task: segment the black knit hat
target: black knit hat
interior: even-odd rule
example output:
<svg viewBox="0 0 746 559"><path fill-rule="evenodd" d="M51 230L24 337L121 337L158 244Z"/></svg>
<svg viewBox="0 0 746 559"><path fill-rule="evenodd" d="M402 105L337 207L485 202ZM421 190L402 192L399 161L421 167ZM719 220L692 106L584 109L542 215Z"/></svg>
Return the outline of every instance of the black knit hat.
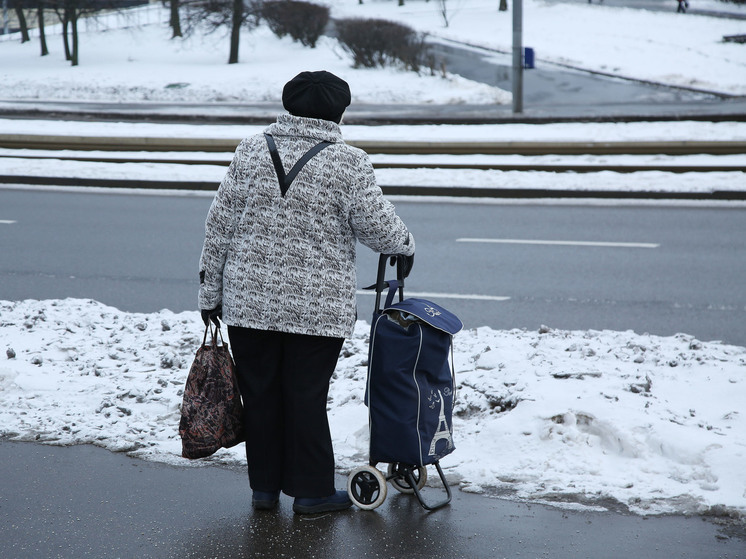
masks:
<svg viewBox="0 0 746 559"><path fill-rule="evenodd" d="M297 116L323 119L339 123L346 107L351 103L351 96L348 83L330 72L324 71L304 71L297 75L284 86L282 98L284 108L293 115Z"/></svg>

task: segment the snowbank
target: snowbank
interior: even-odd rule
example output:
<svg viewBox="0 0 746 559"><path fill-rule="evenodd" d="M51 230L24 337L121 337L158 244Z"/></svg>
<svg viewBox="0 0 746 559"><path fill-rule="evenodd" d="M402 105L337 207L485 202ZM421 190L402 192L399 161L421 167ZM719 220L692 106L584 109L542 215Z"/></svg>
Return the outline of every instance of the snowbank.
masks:
<svg viewBox="0 0 746 559"><path fill-rule="evenodd" d="M455 363L458 388L454 424L456 451L442 462L449 480L467 491L508 495L515 498L603 507L611 500L640 513L701 513L713 509L743 515L746 511L746 489L742 475L746 451L746 418L742 410L746 395L746 348L702 342L685 335L660 337L630 332L574 332L549 329L501 331L483 328L459 333L455 339ZM90 300L0 301L0 395L0 436L62 445L88 443L150 459L180 465L193 464L181 457L177 428L184 381L203 331L197 312L126 313ZM367 461L367 412L363 400L366 371L368 325L360 321L353 337L345 342L330 393L329 408L338 468L343 473ZM244 458L241 446L222 451L200 463L241 464Z"/></svg>

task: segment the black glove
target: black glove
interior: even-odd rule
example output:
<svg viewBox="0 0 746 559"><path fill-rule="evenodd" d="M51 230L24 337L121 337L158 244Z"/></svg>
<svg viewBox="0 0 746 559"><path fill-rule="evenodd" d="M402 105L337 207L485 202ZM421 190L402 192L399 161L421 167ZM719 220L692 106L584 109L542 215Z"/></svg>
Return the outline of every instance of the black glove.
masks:
<svg viewBox="0 0 746 559"><path fill-rule="evenodd" d="M397 255L400 257L402 265L402 272L403 278L407 278L411 272L414 262L414 253L410 257L402 254Z"/></svg>
<svg viewBox="0 0 746 559"><path fill-rule="evenodd" d="M210 320L217 326L220 326L218 319L222 319L222 306L220 305L215 308L210 310L204 309L201 310L201 316L204 323L207 326Z"/></svg>

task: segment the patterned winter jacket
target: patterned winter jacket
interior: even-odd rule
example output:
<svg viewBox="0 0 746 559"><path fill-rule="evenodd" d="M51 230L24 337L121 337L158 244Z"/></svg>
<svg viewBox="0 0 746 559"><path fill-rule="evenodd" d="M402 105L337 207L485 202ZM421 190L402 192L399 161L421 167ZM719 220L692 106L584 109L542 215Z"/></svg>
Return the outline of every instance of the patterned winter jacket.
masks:
<svg viewBox="0 0 746 559"><path fill-rule="evenodd" d="M355 327L356 240L378 252L412 255L415 249L414 239L377 186L372 165L366 153L343 142L339 126L333 122L283 114L266 130L274 139L286 173L312 147L321 141L334 142L304 165L283 198L264 135L258 134L241 142L212 203L205 225L206 234L200 261L199 309L212 309L222 304L224 322L229 325L294 333L348 338Z"/></svg>

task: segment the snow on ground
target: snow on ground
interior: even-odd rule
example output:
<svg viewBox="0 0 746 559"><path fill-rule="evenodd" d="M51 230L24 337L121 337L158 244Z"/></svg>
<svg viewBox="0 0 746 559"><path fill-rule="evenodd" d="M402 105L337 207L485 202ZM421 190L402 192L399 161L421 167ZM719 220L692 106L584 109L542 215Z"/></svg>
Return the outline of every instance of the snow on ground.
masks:
<svg viewBox="0 0 746 559"><path fill-rule="evenodd" d="M225 34L197 35L181 40L170 40L167 9L155 5L82 23L80 65L72 69L64 60L58 26L48 26L51 55L40 58L37 41L21 44L10 36L0 42L0 99L85 100L98 101L247 102L279 101L282 85L300 70L326 68L350 82L354 103L510 103L510 93L449 74L414 73L391 69L352 69L351 58L334 39L324 37L313 50L287 39L278 39L264 26L242 32L239 64L227 65L228 40ZM743 33L742 21L709 17L605 6L524 0L524 44L535 49L538 63L555 62L627 77L741 95L746 94L746 50L743 45L722 42L722 36ZM435 38L448 39L510 52L512 43L512 12L497 12L495 0L475 0L443 3L450 15L447 28L440 13L441 3L409 0L401 7L389 0L369 0L362 4L348 0L329 0L333 17L373 17L400 21ZM728 6L739 13L746 10Z"/></svg>
<svg viewBox="0 0 746 559"><path fill-rule="evenodd" d="M479 188L569 190L574 191L700 193L725 192L743 192L745 172L741 171L705 172L687 172L674 175L661 171L640 171L629 173L606 171L590 173L559 173L544 171L511 171L468 169L402 169L378 168L375 172L378 183L383 186ZM192 165L161 163L93 163L52 159L35 161L31 169L27 159L0 156L0 173L8 175L27 175L39 177L66 177L82 179L132 180L177 182L204 181L219 184L226 172L226 167L217 165Z"/></svg>
<svg viewBox="0 0 746 559"><path fill-rule="evenodd" d="M746 93L746 49L741 45L722 42L723 36L743 33L743 21L700 16L683 17L672 8L670 12L656 12L600 4L573 4L540 0L523 0L523 45L534 48L539 66L544 62L557 62L580 68L668 84L742 95ZM495 0L432 2L409 0L401 7L392 7L392 2L385 0L368 0L361 5L347 0L331 0L335 17L378 17L395 20L438 37L509 52L512 48L512 11L498 12ZM449 15L447 28L441 13L442 5Z"/></svg>
<svg viewBox="0 0 746 559"><path fill-rule="evenodd" d="M671 337L608 331L515 330L497 331L485 327L459 333L454 339L457 388L454 425L456 451L441 462L449 480L466 491L603 508L616 501L638 513L691 513L746 514L743 464L746 459L746 348L701 341L682 334ZM89 443L140 457L179 465L194 464L180 457L179 412L187 372L202 337L203 326L197 312L126 313L90 300L0 301L0 420L0 436L56 444ZM358 321L354 336L346 342L331 386L329 411L338 468L343 473L367 462L368 438L367 412L363 402L366 373L368 324ZM201 464L243 464L243 450L241 446L219 452Z"/></svg>
<svg viewBox="0 0 746 559"><path fill-rule="evenodd" d="M308 49L288 39L278 39L263 26L242 34L241 64L225 65L227 39L219 34L193 36L183 41L169 39L166 10L156 5L91 22L81 38L81 66L70 69L51 40L53 55L41 58L36 43L0 42L0 98L121 101L214 102L278 103L283 84L299 70L325 68L350 81L354 104L508 103L509 93L455 76L423 75L392 69L351 69L351 59L332 38L324 38L316 49ZM746 48L721 42L722 35L739 32L741 21L593 5L524 1L525 44L536 47L540 60L554 60L633 77L746 94ZM473 126L343 126L347 141L399 139L413 141L566 141L741 140L746 138L746 123L673 122L533 125L519 124ZM504 173L500 171L406 170L379 169L376 176L383 185L491 187L625 191L725 191L742 189L743 172L675 175L665 173L601 174ZM390 1L356 2L336 0L330 3L335 17L382 17L398 20L440 37L509 50L511 39L511 13L496 11L494 0L449 3L450 23L445 28L435 2L409 0L403 8ZM0 127L5 133L166 136L240 139L263 128L254 126L205 126L11 120L1 120ZM224 170L218 166L190 166L38 162L31 170L27 162L0 153L0 174L60 175L64 176L149 178L189 176L194 180L219 181Z"/></svg>
<svg viewBox="0 0 746 559"><path fill-rule="evenodd" d="M467 80L455 75L433 76L395 69L352 69L350 57L344 53L336 40L322 36L315 49L307 48L287 37L279 40L265 25L242 33L240 64L227 65L228 39L220 33L170 40L167 9L155 6L146 9L163 15L162 20L140 26L85 33L81 36L80 66L72 68L65 61L56 37L49 41L51 55L39 58L37 43L0 42L0 99L70 100L131 102L136 101L195 102L279 102L283 85L300 71L323 69L335 73L350 83L353 103L410 103L427 104L474 103L479 104L510 103L511 95L503 90Z"/></svg>
<svg viewBox="0 0 746 559"><path fill-rule="evenodd" d="M372 126L342 125L343 135L348 142L391 140L418 142L503 142L514 141L537 142L581 142L660 141L746 141L746 122L675 122L516 124L476 125ZM395 169L377 168L376 175L380 185L443 186L527 189L680 192L742 191L744 187L744 171L675 174L659 171L624 173L555 173L536 171L524 171L433 169ZM26 156L46 154L40 151L0 149L0 174L115 179L213 181L217 186L226 171L222 165L187 165L171 163L95 163L54 159L36 160L30 167ZM265 126L159 124L145 123L113 123L10 119L0 119L0 127L6 134L25 134L175 138L226 139L238 142L245 136L261 132ZM512 156L406 156L372 155L374 163L408 160L447 163L464 162L500 164L519 163L532 164L587 164L600 163L627 164L729 165L746 170L746 154L722 156L551 156L532 157ZM156 157L203 160L230 159L231 153L215 154L177 152L170 154L158 153Z"/></svg>
<svg viewBox="0 0 746 559"><path fill-rule="evenodd" d="M564 141L602 142L617 141L732 141L746 141L746 123L737 121L716 122L696 121L663 121L659 122L628 122L524 124L514 123L471 125L387 125L365 126L341 123L345 141L392 141L468 142L473 141L559 142ZM7 134L31 134L106 137L134 137L228 139L237 143L246 136L262 132L266 125L162 124L139 122L108 122L29 119L0 119L0 130Z"/></svg>

